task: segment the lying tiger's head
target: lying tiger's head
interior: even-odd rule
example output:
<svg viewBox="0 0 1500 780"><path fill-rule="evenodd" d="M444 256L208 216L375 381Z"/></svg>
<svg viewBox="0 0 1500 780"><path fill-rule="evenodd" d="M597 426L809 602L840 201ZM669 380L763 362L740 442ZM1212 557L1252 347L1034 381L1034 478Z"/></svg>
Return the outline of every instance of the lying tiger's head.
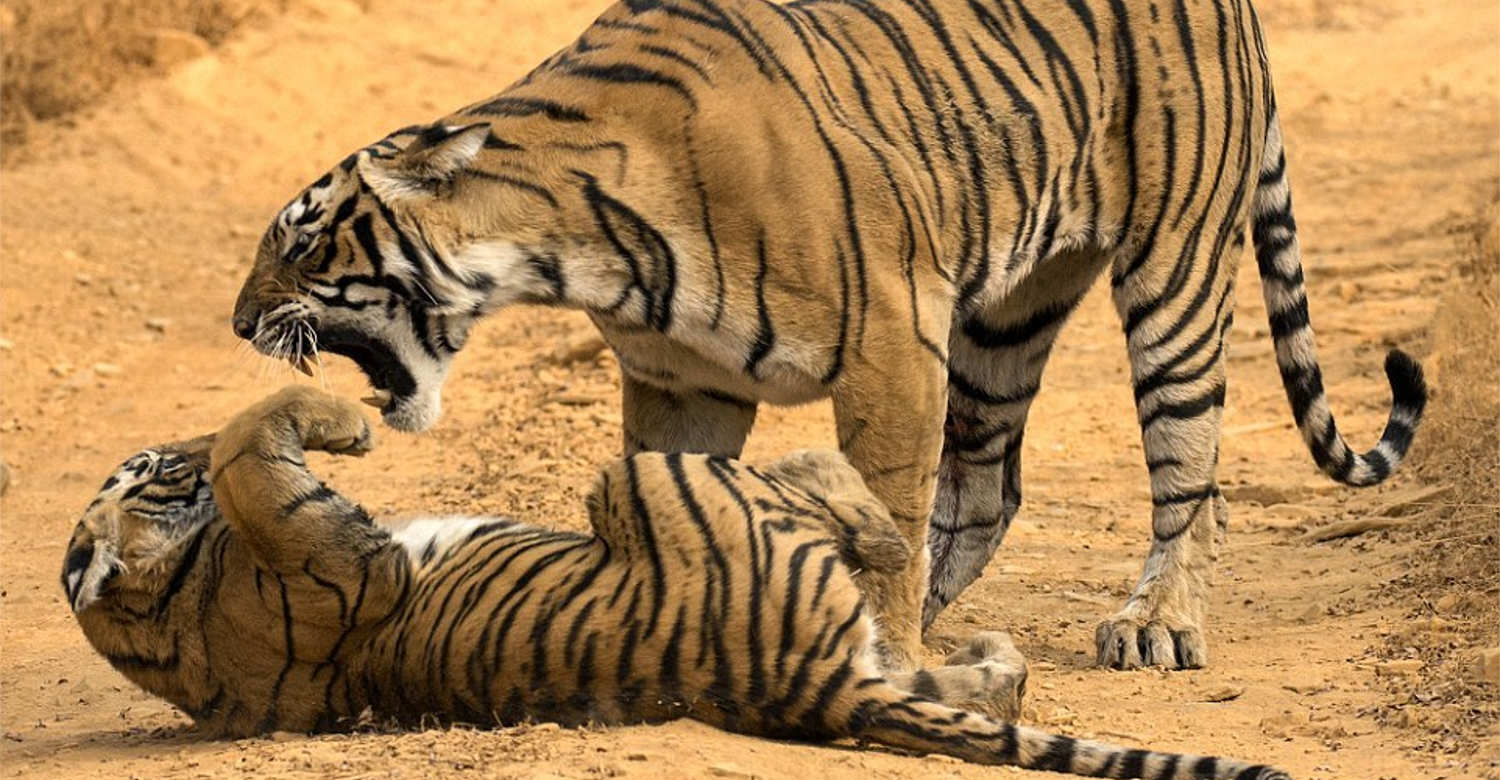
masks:
<svg viewBox="0 0 1500 780"><path fill-rule="evenodd" d="M73 611L81 616L102 600L130 609L154 603L171 581L164 574L180 556L184 540L204 524L220 517L208 477L209 454L214 438L210 435L184 442L153 447L130 457L109 477L76 526L66 551L61 581Z"/></svg>
<svg viewBox="0 0 1500 780"><path fill-rule="evenodd" d="M254 266L238 297L233 320L234 331L262 353L288 362L310 374L307 361L323 350L355 361L376 391L365 401L381 409L387 425L412 432L430 427L440 415L440 390L454 357L501 280L461 252L469 238L493 223L495 216L472 206L477 175L468 175L471 163L491 139L489 124L466 125L438 125L402 130L350 156L299 194L276 217L261 240Z"/></svg>

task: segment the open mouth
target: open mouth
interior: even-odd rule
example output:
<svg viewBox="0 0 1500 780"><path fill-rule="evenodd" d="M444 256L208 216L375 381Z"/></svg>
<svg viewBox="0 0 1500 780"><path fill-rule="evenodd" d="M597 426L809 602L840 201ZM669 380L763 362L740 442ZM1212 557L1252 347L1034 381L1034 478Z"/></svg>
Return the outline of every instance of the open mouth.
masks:
<svg viewBox="0 0 1500 780"><path fill-rule="evenodd" d="M417 385L414 378L389 345L379 339L351 329L331 328L318 334L319 347L324 351L349 358L358 366L372 386L373 393L362 401L381 410L382 414L388 414L416 393Z"/></svg>

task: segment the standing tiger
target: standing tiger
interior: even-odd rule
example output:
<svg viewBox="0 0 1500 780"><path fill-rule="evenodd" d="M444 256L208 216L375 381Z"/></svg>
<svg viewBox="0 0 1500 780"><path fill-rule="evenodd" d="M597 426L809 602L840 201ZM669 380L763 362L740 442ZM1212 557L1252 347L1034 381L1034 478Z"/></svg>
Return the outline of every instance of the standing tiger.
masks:
<svg viewBox="0 0 1500 780"><path fill-rule="evenodd" d="M428 125L401 130L349 157L291 201L268 228L236 305L233 328L263 352L302 365L315 349L352 357L376 388L370 400L393 428L419 431L435 423L445 373L478 318L515 302L584 310L618 355L623 375L624 450L739 454L761 403L796 404L832 397L839 446L922 554L870 596L891 671L918 665L921 629L981 573L1021 504L1021 443L1028 411L1062 323L1106 268L1126 337L1152 495L1152 548L1130 600L1096 631L1098 663L1116 667L1204 665L1206 603L1228 508L1215 480L1236 266L1252 235L1283 383L1303 438L1323 472L1348 485L1375 485L1393 472L1408 449L1427 397L1419 365L1399 350L1385 360L1395 402L1380 444L1362 455L1351 450L1333 423L1315 352L1282 141L1260 27L1247 0L802 0L784 5L756 0L626 0L612 7L575 42L503 92Z"/></svg>
<svg viewBox="0 0 1500 780"><path fill-rule="evenodd" d="M975 761L1103 777L1287 779L1276 769L1229 760L1124 749L1054 736L942 703L996 691L1015 714L1026 668L1006 639L981 634L950 666L886 678L872 654L872 626L851 570L900 570L912 553L884 508L837 452L790 455L762 471L716 456L647 453L604 468L585 503L594 534L560 532L493 518L429 518L390 532L307 470L306 450L360 455L372 446L371 430L355 406L307 388L290 388L239 414L218 435L149 449L129 459L107 482L74 531L64 562L63 587L90 642L129 679L178 706L209 733L240 736L279 730L326 730L348 725L365 712L417 723L431 715L476 724L547 719L569 724L643 722L689 717L741 733L812 739L850 737Z"/></svg>

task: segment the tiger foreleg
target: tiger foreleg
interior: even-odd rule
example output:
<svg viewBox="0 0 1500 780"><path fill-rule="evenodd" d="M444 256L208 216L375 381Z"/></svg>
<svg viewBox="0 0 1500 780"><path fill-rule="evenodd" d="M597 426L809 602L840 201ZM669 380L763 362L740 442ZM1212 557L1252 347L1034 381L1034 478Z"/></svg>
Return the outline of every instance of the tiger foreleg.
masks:
<svg viewBox="0 0 1500 780"><path fill-rule="evenodd" d="M754 423L758 405L754 402L706 391L669 391L637 379L626 373L623 377L623 418L624 454L628 456L641 452L682 452L738 457Z"/></svg>
<svg viewBox="0 0 1500 780"><path fill-rule="evenodd" d="M211 455L211 476L216 500L229 523L247 542L262 566L299 580L311 573L325 580L346 577L366 577L369 567L401 566L401 557L386 531L374 525L362 509L322 484L305 466L305 451L316 449L342 454L363 454L373 446L371 430L363 415L350 403L307 387L290 387L238 414L217 436ZM379 593L370 593L367 605L373 613ZM387 577L371 578L372 586L386 581Z"/></svg>
<svg viewBox="0 0 1500 780"><path fill-rule="evenodd" d="M921 609L927 586L928 557L926 551L928 520L934 494L936 468L941 448L946 379L941 365L926 351L916 350L910 354L881 356L849 368L834 392L834 413L841 449L862 476L868 489L883 502L909 548L915 552L904 566L894 570L864 572L859 583L879 630L877 650L886 673L908 672L921 667Z"/></svg>

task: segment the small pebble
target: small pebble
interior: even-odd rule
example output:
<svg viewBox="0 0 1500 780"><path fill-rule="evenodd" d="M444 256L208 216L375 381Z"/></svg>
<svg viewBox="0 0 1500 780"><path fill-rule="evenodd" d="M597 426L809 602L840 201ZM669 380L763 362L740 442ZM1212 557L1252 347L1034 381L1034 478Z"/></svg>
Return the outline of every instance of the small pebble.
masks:
<svg viewBox="0 0 1500 780"><path fill-rule="evenodd" d="M592 359L606 349L607 345L601 336L590 334L578 340L559 346L550 357L552 364L566 366L579 362Z"/></svg>
<svg viewBox="0 0 1500 780"><path fill-rule="evenodd" d="M1202 700L1206 702L1215 703L1230 701L1238 698L1244 694L1245 688L1241 686L1226 684L1210 688L1204 691L1202 695Z"/></svg>
<svg viewBox="0 0 1500 780"><path fill-rule="evenodd" d="M1316 675L1308 675L1292 679L1281 686L1286 690L1303 695L1307 695L1319 692L1325 689L1327 685L1326 681L1321 677Z"/></svg>
<svg viewBox="0 0 1500 780"><path fill-rule="evenodd" d="M1419 659L1401 659L1376 664L1376 671L1378 676L1404 676L1413 674L1419 671L1425 666L1425 662Z"/></svg>
<svg viewBox="0 0 1500 780"><path fill-rule="evenodd" d="M1500 648L1489 648L1478 652L1474 664L1474 677L1478 681L1494 685L1500 685Z"/></svg>
<svg viewBox="0 0 1500 780"><path fill-rule="evenodd" d="M1463 616L1485 602L1485 596L1479 592L1471 591L1469 592L1455 592L1444 595L1434 605L1437 612L1446 615L1456 615Z"/></svg>

